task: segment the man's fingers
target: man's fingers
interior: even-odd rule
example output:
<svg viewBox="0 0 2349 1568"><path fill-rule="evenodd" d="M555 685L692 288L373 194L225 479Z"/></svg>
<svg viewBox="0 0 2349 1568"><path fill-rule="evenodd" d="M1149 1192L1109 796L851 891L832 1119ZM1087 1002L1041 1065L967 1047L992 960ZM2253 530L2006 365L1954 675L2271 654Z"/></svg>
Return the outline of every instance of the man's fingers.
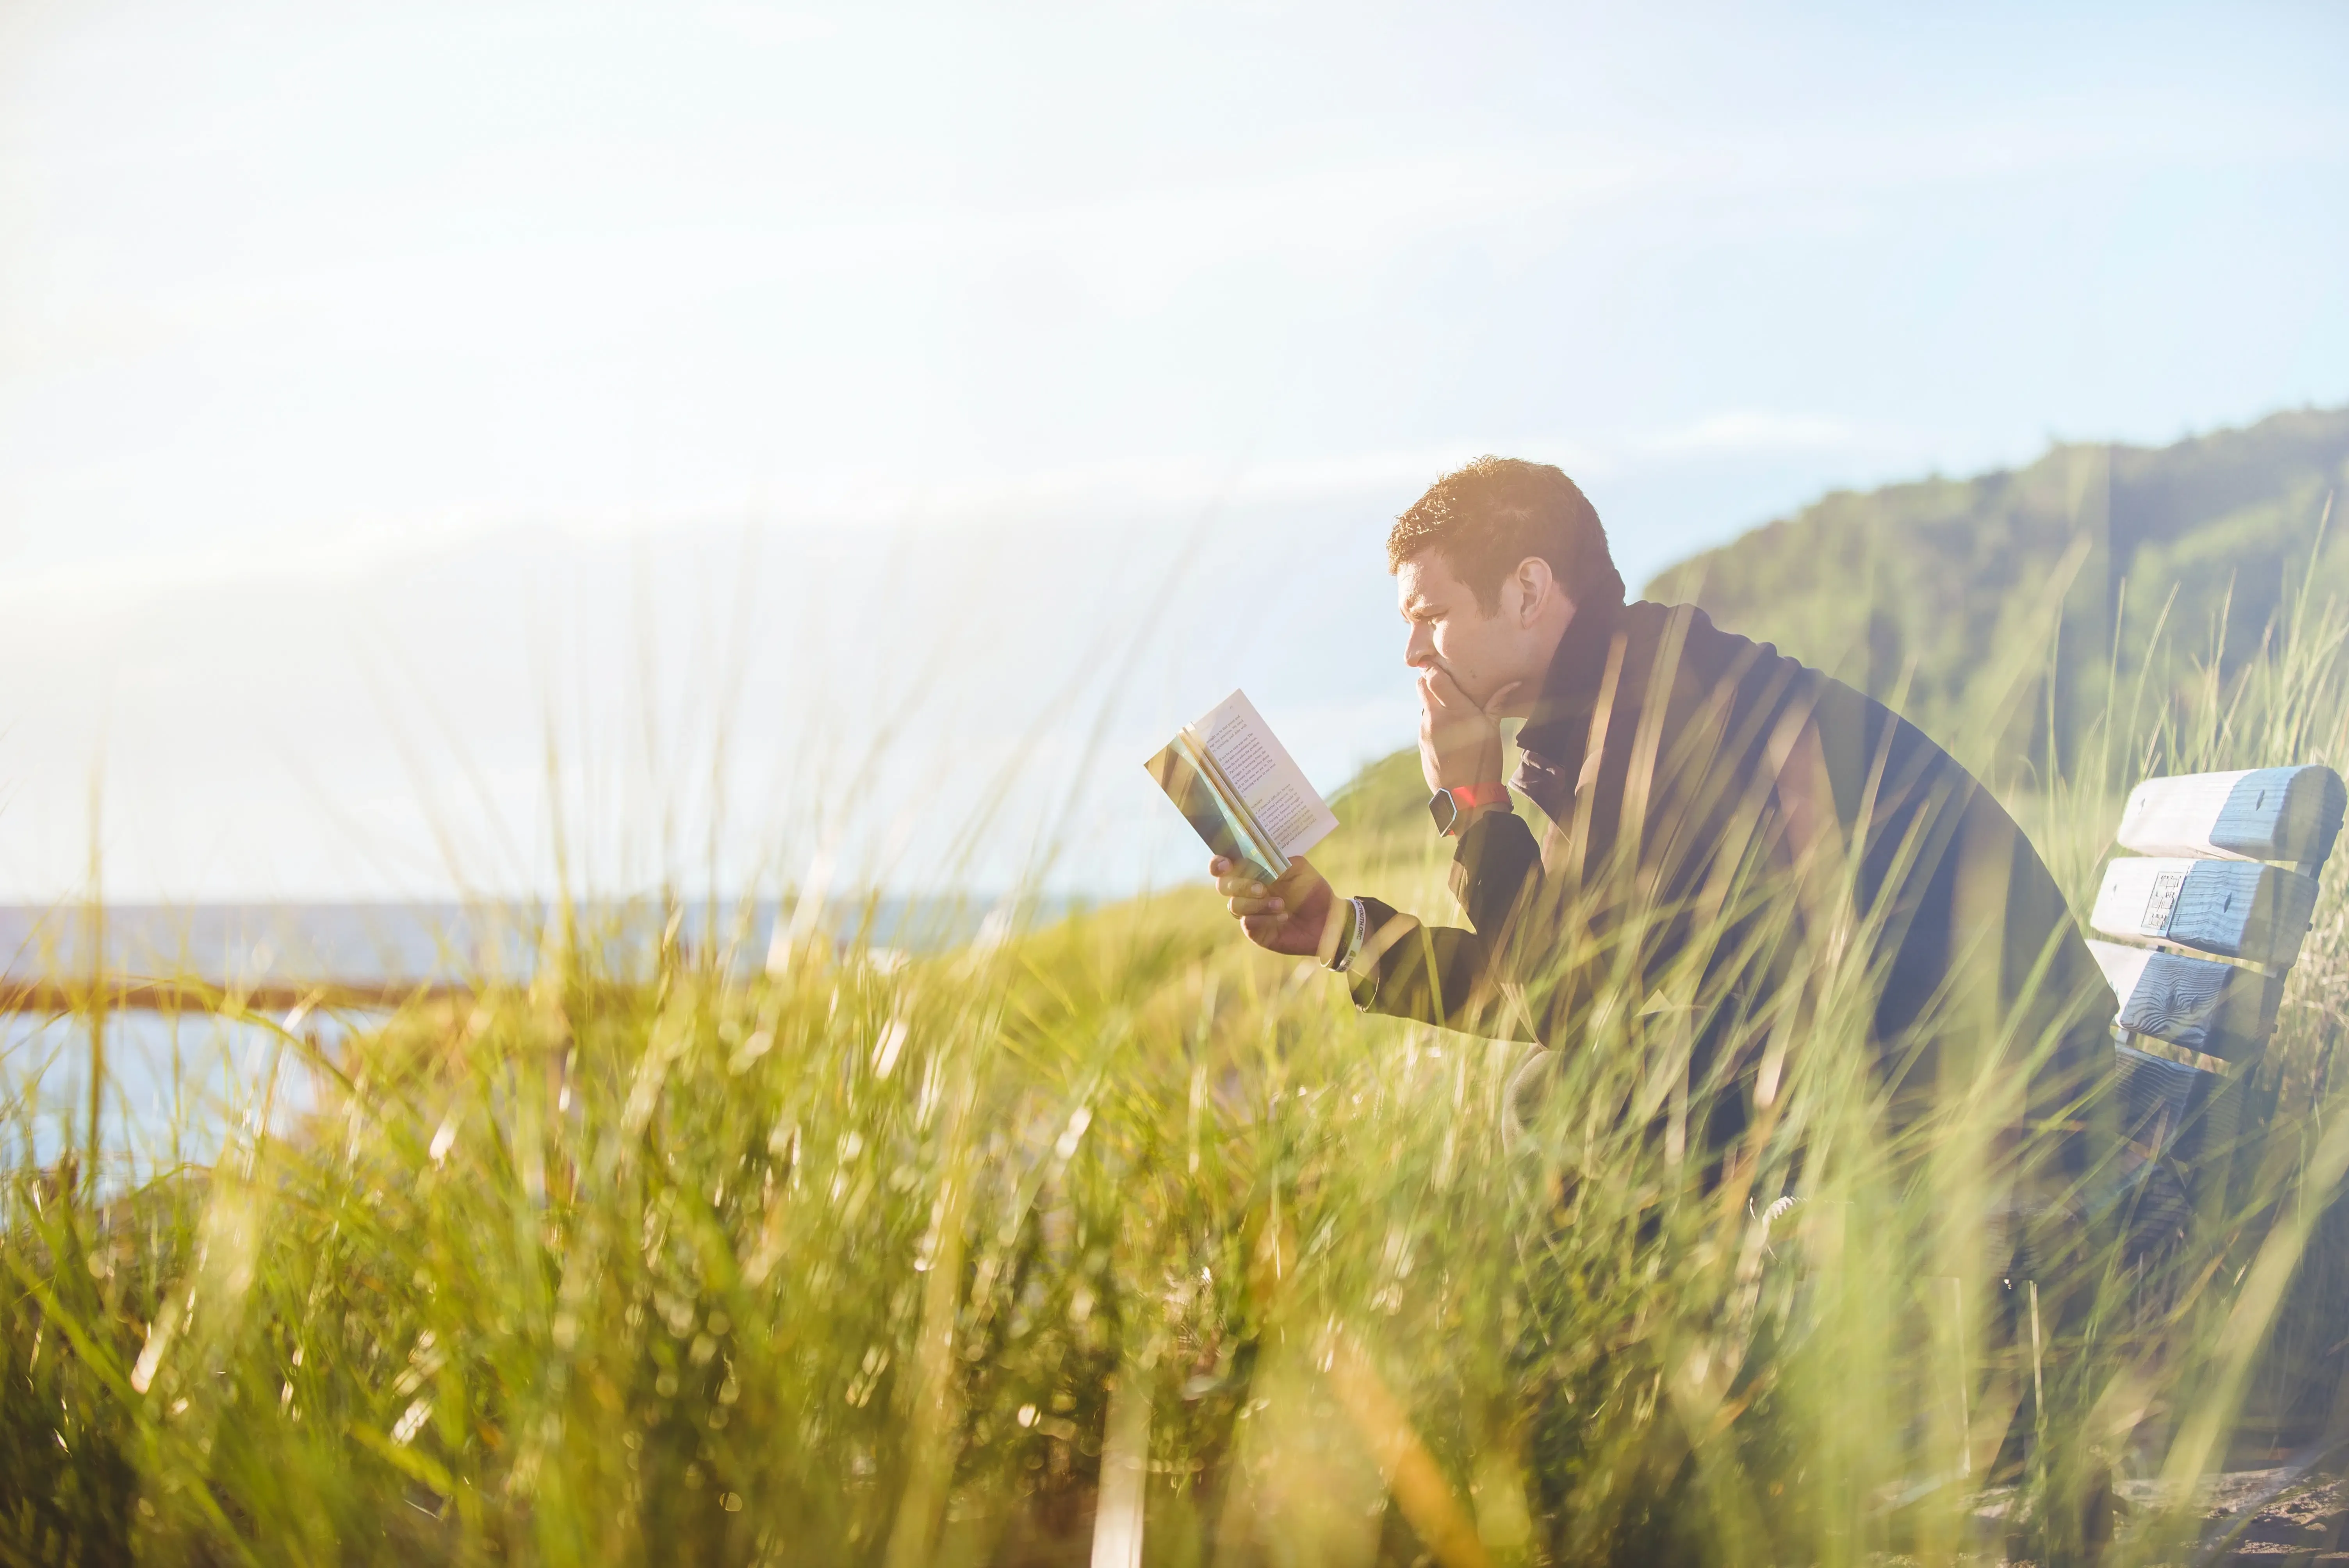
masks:
<svg viewBox="0 0 2349 1568"><path fill-rule="evenodd" d="M1262 945L1278 947L1301 899L1310 895L1310 884L1319 874L1301 857L1292 857L1289 871L1276 881L1267 881L1263 868L1220 855L1214 860L1216 890L1226 900L1229 913L1239 920L1251 940Z"/></svg>
<svg viewBox="0 0 2349 1568"><path fill-rule="evenodd" d="M1232 868L1233 863L1230 859L1221 856L1211 858L1206 871L1211 877L1219 878Z"/></svg>
<svg viewBox="0 0 2349 1568"><path fill-rule="evenodd" d="M1454 678L1448 672L1439 668L1431 668L1426 672L1423 684L1425 694L1434 706L1448 708L1465 706L1473 707Z"/></svg>

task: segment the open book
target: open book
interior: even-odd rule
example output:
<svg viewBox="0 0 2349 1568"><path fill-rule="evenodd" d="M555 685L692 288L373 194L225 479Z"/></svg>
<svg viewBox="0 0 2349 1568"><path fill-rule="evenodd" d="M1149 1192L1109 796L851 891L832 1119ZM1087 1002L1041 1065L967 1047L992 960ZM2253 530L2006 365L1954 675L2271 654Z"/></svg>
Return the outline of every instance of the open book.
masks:
<svg viewBox="0 0 2349 1568"><path fill-rule="evenodd" d="M1237 691L1202 718L1185 727L1145 767L1216 854L1253 864L1270 881L1287 872L1289 858L1316 845L1338 825L1335 816L1243 693Z"/></svg>

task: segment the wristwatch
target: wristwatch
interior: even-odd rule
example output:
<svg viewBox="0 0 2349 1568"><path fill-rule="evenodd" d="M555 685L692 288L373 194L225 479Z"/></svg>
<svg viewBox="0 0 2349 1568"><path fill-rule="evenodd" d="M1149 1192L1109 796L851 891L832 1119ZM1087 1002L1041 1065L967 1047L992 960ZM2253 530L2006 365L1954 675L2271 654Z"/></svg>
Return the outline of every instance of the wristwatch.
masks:
<svg viewBox="0 0 2349 1568"><path fill-rule="evenodd" d="M1464 827L1469 813L1476 810L1506 804L1506 789L1502 783L1496 781L1471 786L1456 786L1438 789L1429 801L1429 810L1441 834L1447 837L1454 836Z"/></svg>

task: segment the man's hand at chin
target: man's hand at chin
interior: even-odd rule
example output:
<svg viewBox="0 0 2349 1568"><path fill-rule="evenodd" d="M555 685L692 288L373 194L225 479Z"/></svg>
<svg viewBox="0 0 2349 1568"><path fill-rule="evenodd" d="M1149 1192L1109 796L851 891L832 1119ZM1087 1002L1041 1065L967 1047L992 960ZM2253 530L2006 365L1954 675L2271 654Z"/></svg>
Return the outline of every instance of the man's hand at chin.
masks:
<svg viewBox="0 0 2349 1568"><path fill-rule="evenodd" d="M1422 706L1420 745L1423 776L1430 790L1498 783L1502 779L1504 751L1498 719L1503 707L1522 683L1509 682L1482 704L1470 698L1448 672L1438 668L1422 669L1417 682Z"/></svg>
<svg viewBox="0 0 2349 1568"><path fill-rule="evenodd" d="M1269 883L1258 880L1253 869L1219 856L1209 863L1209 871L1250 941L1269 951L1300 957L1325 958L1334 948L1339 934L1337 917L1342 909L1329 882L1301 857L1291 857L1288 873Z"/></svg>

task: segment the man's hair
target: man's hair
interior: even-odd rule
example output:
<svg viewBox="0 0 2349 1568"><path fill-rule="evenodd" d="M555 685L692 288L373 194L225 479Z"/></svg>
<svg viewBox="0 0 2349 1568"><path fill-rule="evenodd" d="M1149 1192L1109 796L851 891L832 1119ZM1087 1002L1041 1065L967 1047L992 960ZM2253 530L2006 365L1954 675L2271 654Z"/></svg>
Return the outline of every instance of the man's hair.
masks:
<svg viewBox="0 0 2349 1568"><path fill-rule="evenodd" d="M1623 603L1625 590L1596 511L1573 480L1555 467L1485 455L1440 478L1395 521L1385 544L1390 573L1429 548L1436 549L1472 591L1487 615L1497 610L1501 583L1528 557L1539 557L1549 564L1564 593L1577 604Z"/></svg>

